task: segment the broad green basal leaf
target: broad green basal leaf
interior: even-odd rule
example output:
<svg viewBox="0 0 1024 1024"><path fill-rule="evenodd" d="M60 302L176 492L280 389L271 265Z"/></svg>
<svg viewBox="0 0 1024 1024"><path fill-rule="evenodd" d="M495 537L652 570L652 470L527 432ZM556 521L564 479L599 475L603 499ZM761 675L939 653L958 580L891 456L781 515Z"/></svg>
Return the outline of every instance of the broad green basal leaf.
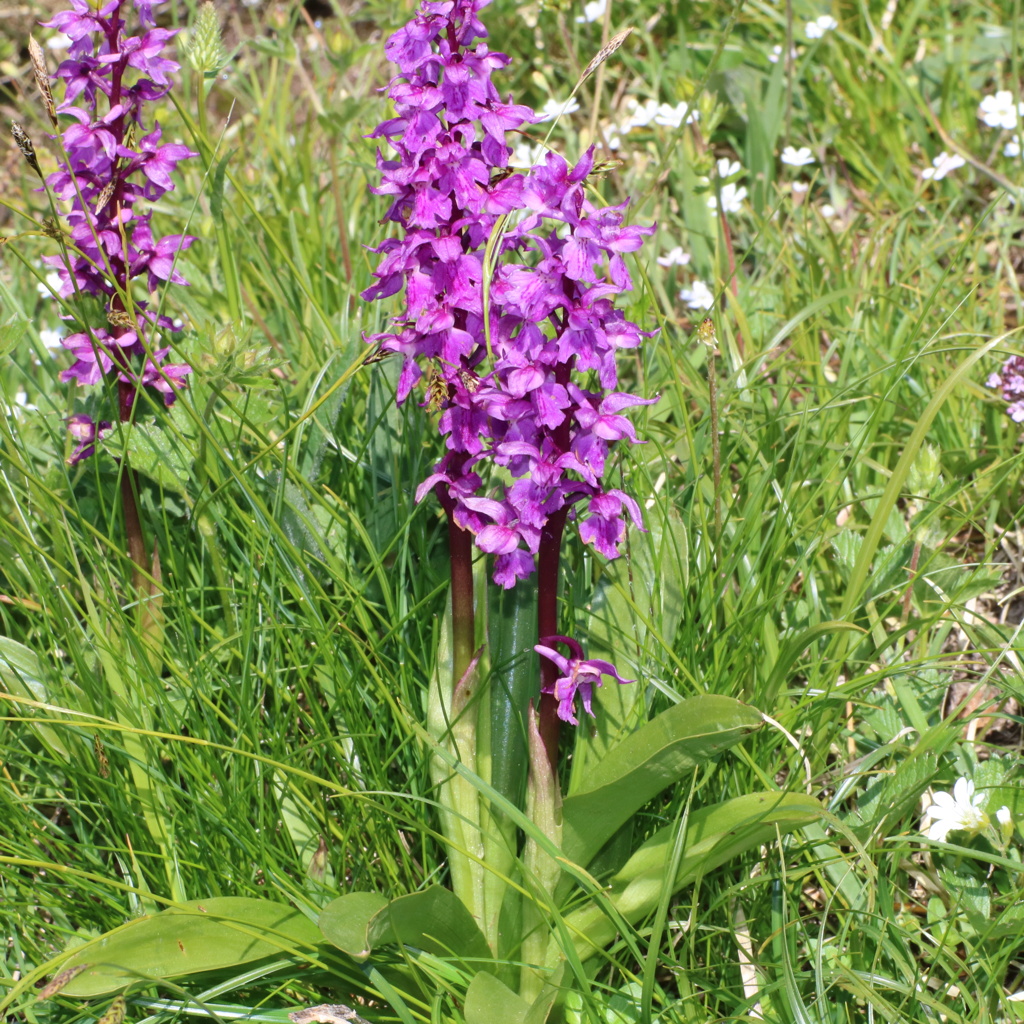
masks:
<svg viewBox="0 0 1024 1024"><path fill-rule="evenodd" d="M247 897L220 897L188 903L127 924L79 948L62 966L63 971L83 964L90 965L63 988L63 994L86 998L117 991L136 980L170 978L231 967L283 953L304 953L314 950L321 940L320 929L301 912L283 904Z"/></svg>
<svg viewBox="0 0 1024 1024"><path fill-rule="evenodd" d="M725 696L701 695L683 701L654 718L614 747L588 773L585 790L570 795L563 804L563 851L568 859L584 867L621 825L647 802L694 767L738 742L762 724L763 719L757 710Z"/></svg>
<svg viewBox="0 0 1024 1024"><path fill-rule="evenodd" d="M355 959L365 959L373 948L368 935L369 922L389 904L386 898L375 892L352 892L335 899L322 910L319 920L319 927L326 940Z"/></svg>

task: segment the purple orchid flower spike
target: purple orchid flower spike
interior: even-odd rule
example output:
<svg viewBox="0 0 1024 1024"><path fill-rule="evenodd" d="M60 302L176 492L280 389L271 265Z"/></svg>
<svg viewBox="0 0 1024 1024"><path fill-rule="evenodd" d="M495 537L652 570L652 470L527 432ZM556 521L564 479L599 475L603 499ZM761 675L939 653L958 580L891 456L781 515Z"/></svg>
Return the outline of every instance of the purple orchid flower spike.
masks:
<svg viewBox="0 0 1024 1024"><path fill-rule="evenodd" d="M65 97L58 110L73 120L60 137L68 161L46 181L59 200L67 201L71 244L66 253L44 259L61 277L60 297L98 296L105 306L104 324L83 324L70 315L62 317L78 326L62 342L76 359L60 378L86 386L116 380L120 419L131 419L139 389L154 388L170 406L192 369L184 363L165 363L170 347L167 340L178 329L169 317L152 314L147 299L135 299L135 281L147 296L165 283L188 285L175 263L195 238L180 234L154 238L150 212L139 210L140 200L151 203L173 189L172 175L180 161L199 155L180 143L162 143L160 125L146 123L146 105L166 95L179 65L162 54L175 32L154 27L153 9L161 0L108 0L102 3L70 0L70 9L58 13L46 24L71 36L70 54L53 77L65 81ZM84 418L74 416L68 425L79 444L72 461L91 456L104 433L102 424L87 439ZM143 33L128 35L124 13L133 6Z"/></svg>
<svg viewBox="0 0 1024 1024"><path fill-rule="evenodd" d="M615 443L642 444L625 410L656 402L618 390L617 354L649 336L614 306L614 299L633 287L624 255L637 250L655 227L624 224L626 204L599 208L585 193L595 154L591 148L573 165L553 151L525 174L511 170L509 136L541 120L532 110L501 96L491 79L510 59L489 49L479 13L490 0L424 1L410 23L390 37L385 53L399 68L388 90L395 112L371 133L391 150L376 154L382 182L373 191L389 199L385 221L397 225L398 235L379 244L375 283L361 294L370 301L404 292L404 306L385 332L366 339L402 357L396 395L400 404L425 380L427 407L436 410L447 453L416 492L419 501L432 489L450 518L453 617L466 661L473 641L469 534L479 550L494 556L493 581L507 589L538 573L538 635L569 644L575 656L567 660L542 642L541 732L553 764L557 751L557 718L575 723L574 698L578 691L589 714L593 688L605 673L624 682L608 662L585 660L577 642L556 636L559 555L564 524L576 520L582 540L610 558L619 556L628 521L643 530L640 508L634 500L603 481Z"/></svg>
<svg viewBox="0 0 1024 1024"><path fill-rule="evenodd" d="M384 299L405 287L405 308L394 320L392 330L369 339L404 357L397 396L401 403L423 377L425 362L444 390L439 425L450 453L432 475L435 491L459 524L473 533L480 549L495 554L494 579L506 588L535 571L539 529L567 517L596 521L580 535L613 558L625 533L624 509L642 530L637 504L605 496L601 481L611 446L618 440L641 444L623 409L655 402L617 391L616 351L636 347L646 334L614 307L612 299L633 286L622 254L637 250L654 227L623 225L624 207L595 208L583 191L595 157L589 149L574 167L553 152L527 174L509 173L510 146L505 136L538 120L529 108L503 100L489 79L510 60L473 41L487 35L477 16L488 0L455 0L449 4L424 3L412 22L393 36L385 51L400 69L389 90L397 113L369 136L387 140L394 158L377 153L383 182L375 191L392 199L386 218L404 231L375 249L383 257L364 299ZM503 215L519 210L526 214L516 226L505 228L490 289L490 346L484 321L485 250ZM584 375L594 372L600 391L584 388ZM474 499L486 487L487 505Z"/></svg>

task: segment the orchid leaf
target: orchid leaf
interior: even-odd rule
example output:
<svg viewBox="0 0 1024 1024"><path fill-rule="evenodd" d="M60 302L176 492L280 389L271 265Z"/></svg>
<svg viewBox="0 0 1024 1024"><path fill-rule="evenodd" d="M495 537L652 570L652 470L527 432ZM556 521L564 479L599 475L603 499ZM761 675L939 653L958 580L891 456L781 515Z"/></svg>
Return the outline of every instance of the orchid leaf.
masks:
<svg viewBox="0 0 1024 1024"><path fill-rule="evenodd" d="M790 793L759 792L743 795L721 803L692 810L687 821L685 848L674 879L666 878L677 830L676 825L669 825L655 833L630 859L614 878L608 897L617 912L629 923L635 924L656 910L666 885L675 893L700 876L752 849L818 820L824 809L814 797ZM566 915L566 927L579 936L576 947L582 960L594 955L616 936L616 924L605 910L595 904Z"/></svg>
<svg viewBox="0 0 1024 1024"><path fill-rule="evenodd" d="M474 976L467 990L464 1011L466 1024L493 1024L499 1020L504 1024L525 1024L530 1008L528 1004L497 978L485 971L479 971Z"/></svg>
<svg viewBox="0 0 1024 1024"><path fill-rule="evenodd" d="M83 965L89 965L61 989L64 995L87 998L121 990L133 981L171 978L228 968L283 953L307 953L322 941L318 928L302 912L281 903L246 897L219 897L194 901L131 922L77 949L62 965L62 972Z"/></svg>
<svg viewBox="0 0 1024 1024"><path fill-rule="evenodd" d="M398 943L418 948L438 956L480 960L491 959L491 953L486 940L469 911L451 890L435 885L421 891L400 897L378 911L370 921L367 929L368 949L388 943Z"/></svg>
<svg viewBox="0 0 1024 1024"><path fill-rule="evenodd" d="M49 703L52 699L47 691L43 670L35 651L7 637L0 637L0 691L43 704ZM29 717L28 722L46 747L66 762L72 756L63 740L52 727L32 721Z"/></svg>
<svg viewBox="0 0 1024 1024"><path fill-rule="evenodd" d="M388 905L387 899L376 892L351 892L335 899L322 910L319 919L319 927L327 941L355 959L362 960L369 956L373 946L368 936L370 921Z"/></svg>
<svg viewBox="0 0 1024 1024"><path fill-rule="evenodd" d="M762 724L762 716L753 708L726 696L704 694L685 700L657 716L615 746L589 771L585 789L568 797L563 804L563 850L567 858L585 867L617 829L648 801L698 765L738 742Z"/></svg>

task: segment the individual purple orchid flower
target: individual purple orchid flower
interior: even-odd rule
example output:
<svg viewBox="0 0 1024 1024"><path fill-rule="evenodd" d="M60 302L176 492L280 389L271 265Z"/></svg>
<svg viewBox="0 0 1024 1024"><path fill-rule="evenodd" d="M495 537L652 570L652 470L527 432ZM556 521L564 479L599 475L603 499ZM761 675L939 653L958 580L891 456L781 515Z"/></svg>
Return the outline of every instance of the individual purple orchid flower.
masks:
<svg viewBox="0 0 1024 1024"><path fill-rule="evenodd" d="M70 416L67 421L68 431L72 438L78 443L71 455L67 460L67 465L72 466L94 454L96 445L112 428L112 424L108 421L103 421L98 424L87 414L81 413Z"/></svg>
<svg viewBox="0 0 1024 1024"><path fill-rule="evenodd" d="M1024 356L1012 356L1004 362L1000 370L990 375L986 383L989 388L1001 388L1003 400L1008 403L1007 413L1014 422L1020 423L1024 422Z"/></svg>
<svg viewBox="0 0 1024 1024"><path fill-rule="evenodd" d="M65 98L56 110L74 120L60 136L67 163L46 180L58 198L69 203L70 244L66 253L44 258L61 278L60 297L97 296L103 300L106 314L102 326L63 316L79 326L62 341L76 360L60 379L86 385L116 380L121 421L131 419L139 390L153 387L170 406L191 370L185 363L166 364L169 336L179 329L169 317L153 315L146 299L136 299L134 283L139 281L147 296L165 283L189 284L176 268L177 256L195 240L181 233L154 239L150 212L138 209L139 201L153 202L173 189L172 175L180 161L198 155L183 144L162 143L159 124L146 124L146 104L165 96L179 65L162 54L174 31L154 28L153 7L163 0L108 0L104 3L70 0L70 10L57 13L46 25L71 36L70 58L62 63L54 77L65 81ZM92 454L103 433L101 428L76 449L75 462ZM143 34L127 35L124 12L134 6ZM86 439L84 421L74 418L69 425L79 441Z"/></svg>
<svg viewBox="0 0 1024 1024"><path fill-rule="evenodd" d="M535 645L534 650L555 665L560 674L549 687L545 687L543 692L550 692L558 702L558 717L574 725L579 725L575 712L575 700L578 693L585 712L593 718L592 701L594 688L602 685L601 676L609 675L621 684L629 684L636 681L622 678L612 664L602 659L584 659L582 648L578 642L568 637L556 635L541 638L541 643ZM570 648L572 656L567 658L560 654L550 644L561 643Z"/></svg>

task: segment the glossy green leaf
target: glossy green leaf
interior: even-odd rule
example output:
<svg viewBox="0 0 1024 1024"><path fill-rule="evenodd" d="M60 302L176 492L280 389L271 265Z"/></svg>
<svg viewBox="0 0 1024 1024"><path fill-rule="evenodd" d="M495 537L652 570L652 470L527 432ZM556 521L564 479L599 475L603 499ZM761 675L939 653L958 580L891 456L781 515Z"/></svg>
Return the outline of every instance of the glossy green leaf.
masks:
<svg viewBox="0 0 1024 1024"><path fill-rule="evenodd" d="M0 637L0 691L44 703L50 703L38 658L34 651L17 642L6 637ZM67 746L52 727L34 722L28 722L46 747L67 761L70 756Z"/></svg>
<svg viewBox="0 0 1024 1024"><path fill-rule="evenodd" d="M667 879L665 875L671 856L677 826L671 825L660 830L637 851L613 880L609 898L625 920L635 924L655 910L666 884L674 894L701 874L708 872L749 850L819 819L823 811L818 801L802 794L762 792L744 795L722 803L692 810L688 820L684 851L674 879ZM592 904L566 916L566 927L581 937L577 941L578 952L583 959L595 954L615 937L615 924L600 907Z"/></svg>
<svg viewBox="0 0 1024 1024"><path fill-rule="evenodd" d="M375 892L352 892L335 899L323 909L319 918L319 927L326 940L355 959L364 959L370 954L372 947L368 934L370 921L389 904L386 898Z"/></svg>
<svg viewBox="0 0 1024 1024"><path fill-rule="evenodd" d="M617 829L648 801L695 766L735 744L762 724L760 712L729 697L708 694L687 699L659 715L615 746L588 773L586 790L572 794L563 804L563 850L568 859L585 867Z"/></svg>
<svg viewBox="0 0 1024 1024"><path fill-rule="evenodd" d="M438 956L471 959L491 959L491 954L487 942L469 911L451 890L435 885L425 890L397 898L377 913L369 923L367 937L371 948L391 941L421 949Z"/></svg>
<svg viewBox="0 0 1024 1024"><path fill-rule="evenodd" d="M706 873L753 847L761 845L819 818L822 812L821 804L813 797L796 793L759 792L743 795L721 803L691 811L686 831L685 848L673 886L675 890L689 883L700 873ZM653 909L664 884L664 873L675 835L675 825L658 830L629 860L613 881L614 903L629 921Z"/></svg>
<svg viewBox="0 0 1024 1024"><path fill-rule="evenodd" d="M62 990L63 994L79 997L91 997L124 989L127 984L140 979L162 979L227 968L283 953L301 953L314 949L321 940L319 928L298 910L280 903L245 897L220 897L188 903L149 917L137 919L79 948L62 966L62 971L83 964L90 965Z"/></svg>
<svg viewBox="0 0 1024 1024"><path fill-rule="evenodd" d="M464 1009L466 1024L525 1024L530 1009L529 1005L514 992L499 980L485 971L478 971L468 986Z"/></svg>

